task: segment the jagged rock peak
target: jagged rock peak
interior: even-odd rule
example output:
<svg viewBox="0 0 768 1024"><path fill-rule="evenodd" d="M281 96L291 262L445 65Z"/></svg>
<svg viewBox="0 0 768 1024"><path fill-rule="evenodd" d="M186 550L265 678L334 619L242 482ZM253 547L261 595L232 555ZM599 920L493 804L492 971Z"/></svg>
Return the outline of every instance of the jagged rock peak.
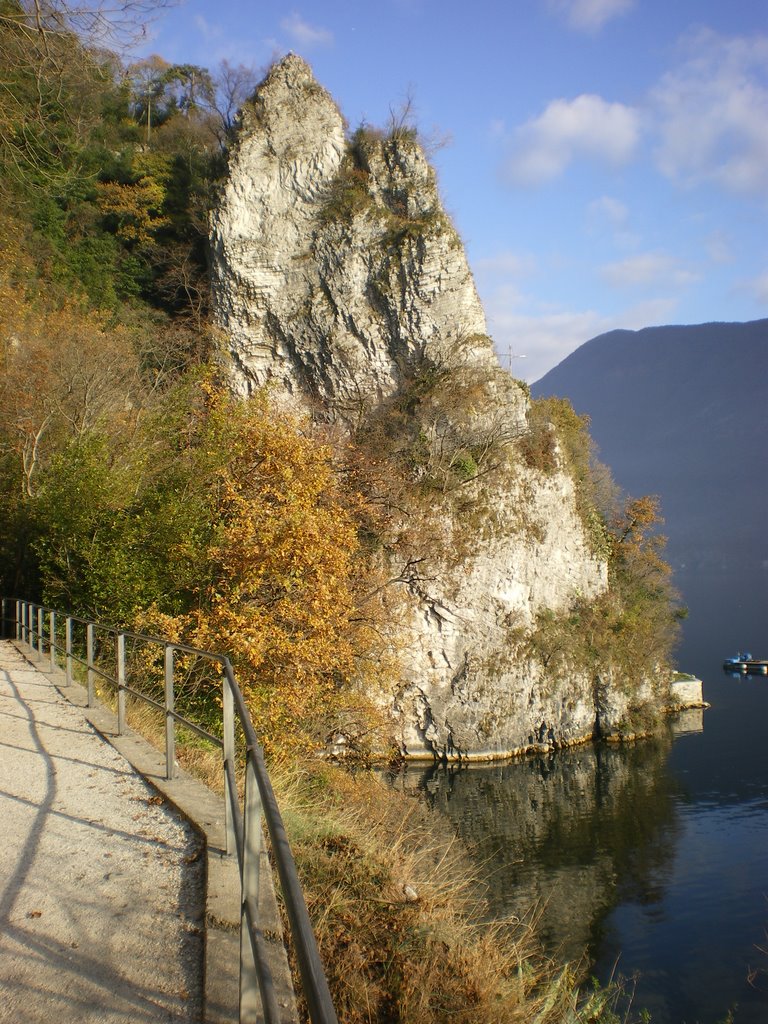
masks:
<svg viewBox="0 0 768 1024"><path fill-rule="evenodd" d="M244 394L270 381L274 391L344 419L352 408L378 402L397 389L409 367L424 359L499 369L462 244L442 208L433 171L411 130L399 127L386 134L363 126L348 139L340 110L303 59L291 53L273 67L243 111L239 136L230 156L228 179L212 221L214 315L229 341L234 386ZM524 409L522 394L508 396L522 417Z"/></svg>
<svg viewBox="0 0 768 1024"><path fill-rule="evenodd" d="M268 153L279 160L283 167L295 166L298 173L295 180L308 186L311 196L313 184L317 187L329 173L334 173L344 149L345 122L333 99L315 80L310 66L299 55L289 54L273 66L251 100L243 109L240 130L239 149L246 145L245 157L251 154L246 142L255 136L263 139Z"/></svg>

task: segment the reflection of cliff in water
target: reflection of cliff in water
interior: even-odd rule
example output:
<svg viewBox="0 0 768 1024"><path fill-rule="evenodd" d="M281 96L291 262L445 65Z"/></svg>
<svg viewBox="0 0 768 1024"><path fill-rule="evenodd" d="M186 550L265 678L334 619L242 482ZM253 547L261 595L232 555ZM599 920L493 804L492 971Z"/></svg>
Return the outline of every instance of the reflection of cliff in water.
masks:
<svg viewBox="0 0 768 1024"><path fill-rule="evenodd" d="M585 952L605 916L618 900L652 903L659 899L652 880L664 876L664 866L671 861L675 842L674 784L664 768L672 737L666 735L628 746L589 745L517 763L491 766L407 768L397 782L408 790L419 790L434 809L448 816L476 860L478 878L488 879L490 915L498 919L524 916L536 907L540 914L539 934L548 948L571 960Z"/></svg>

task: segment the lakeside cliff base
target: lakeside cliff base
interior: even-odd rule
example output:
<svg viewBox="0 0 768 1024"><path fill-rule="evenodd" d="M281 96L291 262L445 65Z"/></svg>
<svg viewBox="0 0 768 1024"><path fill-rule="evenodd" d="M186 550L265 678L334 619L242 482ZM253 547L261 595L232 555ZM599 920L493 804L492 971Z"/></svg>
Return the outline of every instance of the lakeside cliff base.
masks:
<svg viewBox="0 0 768 1024"><path fill-rule="evenodd" d="M625 724L611 732L597 733L594 729L591 733L566 739L544 738L507 750L485 750L462 753L455 751L439 755L425 751L403 754L403 761L409 763L449 763L453 764L474 763L480 764L510 761L576 747L600 741L611 744L629 743L645 739L655 734L662 725L665 718L672 717L671 730L674 735L683 735L704 730L702 712L712 706L701 697L701 680L696 680L698 688L686 684L685 692L681 689L672 690L672 699L662 712L643 722L637 718L629 725Z"/></svg>
<svg viewBox="0 0 768 1024"><path fill-rule="evenodd" d="M585 691L582 678L576 676L568 684L558 683L555 693L544 692L544 701L535 684L528 683L528 692L516 695L512 689L502 694L490 687L496 701L493 720L497 730L521 737L518 743L484 747L476 730L473 737L474 744L463 749L457 745L468 725L477 730L479 717L477 711L482 695L476 692L473 701L474 717L459 717L459 727L454 729L450 721L451 707L437 705L446 731L440 730L435 723L434 712L422 688L417 691L418 704L408 715L399 706L401 726L400 749L403 759L408 762L483 763L506 760L565 749L598 740L614 743L628 742L651 735L659 727L665 716L691 709L705 709L710 706L703 698L703 685L700 679L678 673L668 682L661 672L652 683L644 683L628 693L623 688L607 685L605 680ZM535 726L524 732L526 721L535 720L536 708L542 713ZM439 742L446 732L450 738L447 744ZM582 700L575 700L573 694L580 691Z"/></svg>
<svg viewBox="0 0 768 1024"><path fill-rule="evenodd" d="M425 750L402 751L403 761L413 762L472 763L480 764L528 757L539 754L548 754L598 740L610 743L626 743L652 735L662 724L665 716L681 716L685 712L700 712L712 706L703 697L701 680L690 675L670 682L666 700L660 710L655 700L646 702L645 707L628 709L628 717L619 721L614 729L600 731L597 721L587 733L564 736L561 731L557 736L553 728L543 721L536 734L529 734L527 741L507 750L444 751L439 753ZM696 717L695 724L689 717L687 721L672 723L673 732L686 733L703 729L702 719Z"/></svg>

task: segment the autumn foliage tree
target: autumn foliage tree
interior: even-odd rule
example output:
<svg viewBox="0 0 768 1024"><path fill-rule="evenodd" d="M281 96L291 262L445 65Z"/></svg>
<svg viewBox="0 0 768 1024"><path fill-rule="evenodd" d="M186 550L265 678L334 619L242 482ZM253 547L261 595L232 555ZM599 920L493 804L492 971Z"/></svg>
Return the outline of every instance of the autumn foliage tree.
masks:
<svg viewBox="0 0 768 1024"><path fill-rule="evenodd" d="M359 614L368 572L358 540L359 496L345 491L336 470L334 450L313 438L306 422L270 409L263 396L242 403L208 383L202 384L203 407L185 442L202 456L192 460L210 498L207 515L212 528L193 610L178 618L160 617L162 629L185 637L196 646L226 652L234 661L255 721L268 746L289 741L308 747L324 743L335 730L355 739L370 726L371 705L360 688L377 636Z"/></svg>

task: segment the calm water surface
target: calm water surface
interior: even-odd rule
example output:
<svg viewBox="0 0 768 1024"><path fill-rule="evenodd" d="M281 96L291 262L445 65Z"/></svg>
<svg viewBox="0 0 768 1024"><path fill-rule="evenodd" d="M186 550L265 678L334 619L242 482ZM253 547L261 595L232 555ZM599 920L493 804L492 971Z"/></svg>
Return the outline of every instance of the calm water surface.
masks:
<svg viewBox="0 0 768 1024"><path fill-rule="evenodd" d="M723 657L747 645L755 656L768 657L766 573L746 584L743 576L680 579L692 615L678 659L680 666L701 676L710 710L687 712L670 721L661 736L624 748L590 746L509 765L462 769L409 769L402 783L418 790L439 813L446 814L477 855L478 872L488 878L492 916L499 918L523 916L535 906L547 948L571 959L587 950L593 973L605 982L613 971L637 978L634 1008L647 1007L655 1024L715 1024L734 1010L736 1024L768 1023L768 677L730 678L720 670Z"/></svg>

